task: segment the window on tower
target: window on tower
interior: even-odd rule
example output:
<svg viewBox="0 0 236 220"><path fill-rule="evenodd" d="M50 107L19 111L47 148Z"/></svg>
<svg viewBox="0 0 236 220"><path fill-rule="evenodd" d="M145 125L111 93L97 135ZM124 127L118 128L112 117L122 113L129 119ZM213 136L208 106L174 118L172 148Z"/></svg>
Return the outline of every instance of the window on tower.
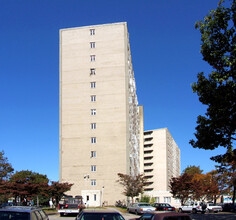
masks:
<svg viewBox="0 0 236 220"><path fill-rule="evenodd" d="M95 61L95 55L90 55L90 61L93 62Z"/></svg>
<svg viewBox="0 0 236 220"><path fill-rule="evenodd" d="M96 100L96 95L92 95L91 98L91 102L95 102Z"/></svg>
<svg viewBox="0 0 236 220"><path fill-rule="evenodd" d="M95 29L90 29L90 35L95 35Z"/></svg>

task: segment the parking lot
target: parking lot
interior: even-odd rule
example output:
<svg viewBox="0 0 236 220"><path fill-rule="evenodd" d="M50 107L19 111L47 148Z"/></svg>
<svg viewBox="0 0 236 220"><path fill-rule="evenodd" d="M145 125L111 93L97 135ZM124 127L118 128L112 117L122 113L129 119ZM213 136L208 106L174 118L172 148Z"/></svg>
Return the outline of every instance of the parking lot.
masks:
<svg viewBox="0 0 236 220"><path fill-rule="evenodd" d="M190 214L193 220L235 220L236 218L236 213L213 213L209 214ZM76 215L74 215L59 217L61 216L57 214L55 215L49 215L49 219L52 220L70 220L75 219ZM128 213L122 213L123 217L127 220L140 217L136 215Z"/></svg>
<svg viewBox="0 0 236 220"><path fill-rule="evenodd" d="M49 215L49 220L72 220L72 219L74 220L76 216L77 215L72 215L60 217L61 216L57 214L55 215ZM127 213L122 213L122 215L126 220L141 217L133 214Z"/></svg>

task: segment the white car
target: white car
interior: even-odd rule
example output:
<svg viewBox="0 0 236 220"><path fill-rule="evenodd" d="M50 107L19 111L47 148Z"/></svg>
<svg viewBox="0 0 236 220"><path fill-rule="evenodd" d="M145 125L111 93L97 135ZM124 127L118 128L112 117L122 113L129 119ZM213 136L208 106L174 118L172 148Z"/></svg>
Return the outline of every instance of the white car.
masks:
<svg viewBox="0 0 236 220"><path fill-rule="evenodd" d="M135 203L131 205L127 208L127 210L130 214L131 212L137 214L135 215L142 214L148 212L156 211L156 208L152 206L148 203Z"/></svg>
<svg viewBox="0 0 236 220"><path fill-rule="evenodd" d="M179 207L178 211L181 212L187 212L196 213L200 212L203 213L206 211L204 210L203 210L200 202L190 202L186 204L183 204L185 205Z"/></svg>
<svg viewBox="0 0 236 220"><path fill-rule="evenodd" d="M214 213L222 211L222 207L218 205L216 205L213 203L207 203L207 207L206 212L216 212Z"/></svg>

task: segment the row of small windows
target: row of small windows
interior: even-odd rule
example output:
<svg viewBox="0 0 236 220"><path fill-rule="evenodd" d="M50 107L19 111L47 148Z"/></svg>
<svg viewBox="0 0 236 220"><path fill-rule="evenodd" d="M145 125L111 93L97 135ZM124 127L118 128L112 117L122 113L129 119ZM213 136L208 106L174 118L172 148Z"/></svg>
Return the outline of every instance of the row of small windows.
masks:
<svg viewBox="0 0 236 220"><path fill-rule="evenodd" d="M90 60L91 62L95 62L96 60L96 56L94 55L90 55ZM96 72L95 68L90 68L90 75L95 75L96 73ZM91 172L96 172L97 168L96 169L96 165L91 165ZM90 82L90 87L92 88L96 88L96 82ZM91 102L96 102L96 95L91 95ZM96 158L96 151L91 151L91 158ZM96 179L91 179L91 186L96 186ZM94 48L96 47L96 43L94 42L90 42L90 48ZM96 123L90 123L91 129L96 129ZM91 137L91 143L94 144L96 143L96 137ZM90 29L90 35L95 35L95 29ZM91 115L96 115L96 109L91 109Z"/></svg>
<svg viewBox="0 0 236 220"><path fill-rule="evenodd" d="M96 169L97 171L96 165L91 165L91 170L92 172L96 172ZM95 179L91 179L91 186L95 186L96 184L96 180ZM96 157L96 151L91 151L91 157Z"/></svg>

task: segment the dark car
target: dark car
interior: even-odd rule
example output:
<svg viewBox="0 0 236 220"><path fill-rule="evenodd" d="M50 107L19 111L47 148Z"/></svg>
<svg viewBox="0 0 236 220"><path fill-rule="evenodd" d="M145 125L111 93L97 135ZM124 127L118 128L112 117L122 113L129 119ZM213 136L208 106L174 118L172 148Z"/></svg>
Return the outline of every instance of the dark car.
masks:
<svg viewBox="0 0 236 220"><path fill-rule="evenodd" d="M0 205L0 208L3 208L9 206L16 206L16 203L10 202L6 202L8 203L4 203Z"/></svg>
<svg viewBox="0 0 236 220"><path fill-rule="evenodd" d="M132 219L135 220L190 220L192 219L188 214L184 213L168 212L156 213L158 212L149 212L151 213L147 213L143 214L140 218Z"/></svg>
<svg viewBox="0 0 236 220"><path fill-rule="evenodd" d="M154 202L153 207L155 207L157 211L175 211L175 207L174 207L167 203L155 203Z"/></svg>
<svg viewBox="0 0 236 220"><path fill-rule="evenodd" d="M104 219L105 220L125 220L124 218L119 212L111 210L101 209L86 209L81 212L81 213L77 215L76 220L93 220L95 219L100 220Z"/></svg>
<svg viewBox="0 0 236 220"><path fill-rule="evenodd" d="M3 220L49 220L48 216L46 214L41 208L25 206L10 206L0 209L0 219Z"/></svg>
<svg viewBox="0 0 236 220"><path fill-rule="evenodd" d="M226 204L223 204L222 208L224 212L236 212L236 204L228 203L224 203Z"/></svg>

